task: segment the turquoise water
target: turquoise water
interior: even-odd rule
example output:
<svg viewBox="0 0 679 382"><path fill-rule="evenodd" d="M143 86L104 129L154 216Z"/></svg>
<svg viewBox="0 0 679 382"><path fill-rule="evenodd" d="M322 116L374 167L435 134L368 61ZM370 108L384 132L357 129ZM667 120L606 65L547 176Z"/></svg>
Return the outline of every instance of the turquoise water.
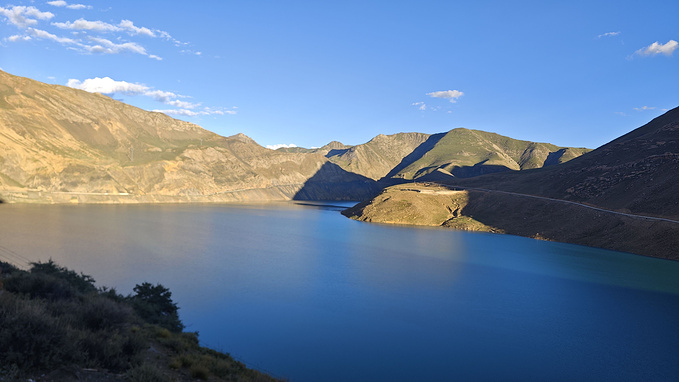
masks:
<svg viewBox="0 0 679 382"><path fill-rule="evenodd" d="M142 280L169 286L188 330L199 331L202 344L230 353L250 366L293 381L532 380L679 380L679 263L590 248L508 236L359 223L342 217L337 206L285 203L262 205L44 206L0 205L0 260L54 261L93 276L100 285L113 286L126 295Z"/></svg>

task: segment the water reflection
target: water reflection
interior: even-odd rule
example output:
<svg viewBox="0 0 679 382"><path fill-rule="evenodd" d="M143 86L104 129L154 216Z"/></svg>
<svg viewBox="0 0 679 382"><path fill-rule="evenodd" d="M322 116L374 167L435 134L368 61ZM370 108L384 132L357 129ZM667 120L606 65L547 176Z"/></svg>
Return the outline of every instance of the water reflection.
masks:
<svg viewBox="0 0 679 382"><path fill-rule="evenodd" d="M508 236L373 225L347 220L336 211L341 205L277 203L264 205L40 206L2 205L0 209L0 245L32 261L54 260L73 269L92 275L100 285L114 286L126 294L140 281L159 282L170 288L188 330L198 330L204 343L238 356L251 365L297 381L503 379L551 379L670 380L679 373L674 353L679 343L679 263L590 248Z"/></svg>

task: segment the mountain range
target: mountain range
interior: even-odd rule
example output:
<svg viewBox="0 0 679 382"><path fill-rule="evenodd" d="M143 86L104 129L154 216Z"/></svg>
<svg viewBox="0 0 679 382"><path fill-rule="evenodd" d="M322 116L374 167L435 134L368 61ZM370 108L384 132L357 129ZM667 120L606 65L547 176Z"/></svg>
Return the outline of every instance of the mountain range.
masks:
<svg viewBox="0 0 679 382"><path fill-rule="evenodd" d="M440 134L406 133L376 136L367 143L351 146L334 141L320 148L284 148L270 151L243 134L224 137L161 113L145 111L101 95L57 85L46 84L0 71L0 202L69 203L240 202L283 200L364 200L344 214L358 220L406 224L437 225L459 229L489 231L589 245L679 260L679 152L679 108L673 109L645 125L594 150L517 140L488 132L459 128Z"/></svg>
<svg viewBox="0 0 679 382"><path fill-rule="evenodd" d="M674 108L644 125L592 151L561 164L522 171L494 173L471 178L462 178L440 168L422 177L430 183L397 185L387 188L379 195L344 212L347 216L359 220L372 222L440 226L467 230L496 232L605 248L664 258L679 260L679 141L679 108Z"/></svg>
<svg viewBox="0 0 679 382"><path fill-rule="evenodd" d="M482 131L457 129L442 134L406 133L377 136L366 143L354 146L334 142L317 149L295 148L268 150L243 134L223 137L190 123L174 119L162 113L148 112L101 95L63 86L46 84L0 71L0 193L6 201L43 202L173 202L302 200L364 200L376 194L385 185L422 178L439 169L459 177L469 177L491 172L528 169L560 163L584 153L588 149L559 147L550 144L521 141Z"/></svg>
<svg viewBox="0 0 679 382"><path fill-rule="evenodd" d="M679 218L679 182L676 177L679 173L679 108L674 108L644 125L582 156L560 166L523 173L519 176L507 173L489 177L461 180L447 178L446 182L469 186L525 193L585 203L619 211L645 215L675 218Z"/></svg>

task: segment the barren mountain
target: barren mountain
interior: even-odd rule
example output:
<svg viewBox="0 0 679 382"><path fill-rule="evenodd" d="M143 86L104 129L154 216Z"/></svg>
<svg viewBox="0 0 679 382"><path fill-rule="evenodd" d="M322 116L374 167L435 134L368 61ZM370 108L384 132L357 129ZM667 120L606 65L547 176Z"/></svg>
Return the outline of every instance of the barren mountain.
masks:
<svg viewBox="0 0 679 382"><path fill-rule="evenodd" d="M489 231L599 247L670 259L679 260L679 143L679 107L633 131L595 150L563 164L525 171L497 173L466 179L457 178L437 170L438 183L401 185L387 188L379 195L348 210L343 213L354 219L373 222L440 226L466 230Z"/></svg>
<svg viewBox="0 0 679 382"><path fill-rule="evenodd" d="M343 149L337 148L330 150L326 155L331 161L344 169L367 177L376 180L383 178L407 156L424 143L430 138L430 134L418 133L399 133L389 136L381 134L366 143Z"/></svg>
<svg viewBox="0 0 679 382"><path fill-rule="evenodd" d="M346 146L336 141L312 152L322 153L332 162L347 170L375 180L410 180L431 177L428 175L439 169L458 177L471 177L494 172L531 169L562 163L581 155L591 150L583 148L560 147L547 143L540 143L517 140L488 132L458 128L445 133L434 134L414 133L401 133L390 135L378 135L368 142L354 146Z"/></svg>
<svg viewBox="0 0 679 382"><path fill-rule="evenodd" d="M0 189L7 200L65 201L217 201L282 200L295 198L330 199L362 199L376 190L373 180L345 171L330 162L322 154L306 153L288 153L265 149L241 133L231 137L222 137L193 124L173 119L163 114L145 111L101 95L56 85L50 85L0 72Z"/></svg>
<svg viewBox="0 0 679 382"><path fill-rule="evenodd" d="M434 134L414 133L402 133L391 135L379 135L366 143L353 146L345 146L336 141L333 148L324 147L313 151L324 154L332 162L347 170L375 180L410 180L431 178L430 174L440 169L457 177L471 177L489 173L513 170L522 170L542 167L565 162L591 150L582 148L559 147L552 144L516 140L493 133L458 128L445 133Z"/></svg>
<svg viewBox="0 0 679 382"><path fill-rule="evenodd" d="M679 108L675 108L654 119L647 124L602 146L595 150L562 165L518 174L497 174L471 179L454 181L456 184L532 194L587 203L611 209L641 214L679 218L679 182L677 178L679 171Z"/></svg>

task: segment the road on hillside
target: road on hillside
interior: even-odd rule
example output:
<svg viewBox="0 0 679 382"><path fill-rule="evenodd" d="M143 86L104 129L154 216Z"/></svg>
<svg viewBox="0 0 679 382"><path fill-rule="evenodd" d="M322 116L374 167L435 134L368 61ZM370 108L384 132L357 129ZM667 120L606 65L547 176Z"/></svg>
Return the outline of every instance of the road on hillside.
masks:
<svg viewBox="0 0 679 382"><path fill-rule="evenodd" d="M635 218L645 219L655 221L661 221L679 224L679 221L665 218L655 217L619 212L592 206L581 203L559 199L545 197L527 194L504 191L470 187L447 185L442 183L430 182L445 187L452 187L456 189L499 193L517 196L532 198L576 205L598 211L608 213Z"/></svg>

